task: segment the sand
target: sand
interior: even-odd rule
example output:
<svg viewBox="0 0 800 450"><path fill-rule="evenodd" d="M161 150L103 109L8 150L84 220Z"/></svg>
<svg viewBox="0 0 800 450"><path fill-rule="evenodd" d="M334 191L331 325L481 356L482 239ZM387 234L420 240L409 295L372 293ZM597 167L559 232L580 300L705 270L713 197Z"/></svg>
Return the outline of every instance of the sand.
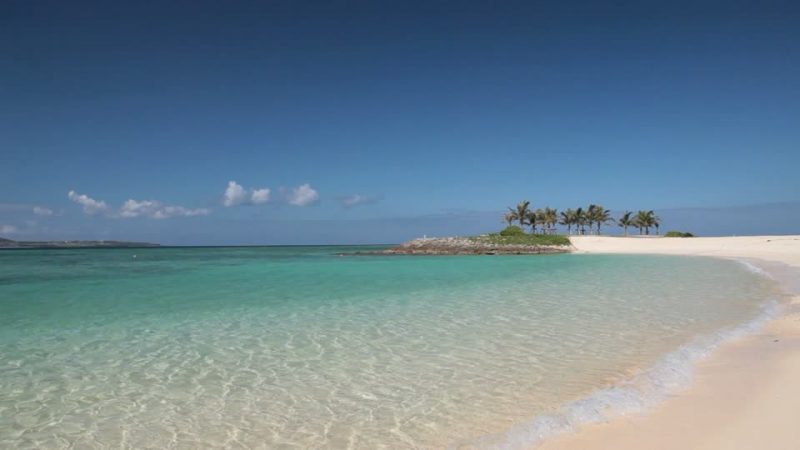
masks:
<svg viewBox="0 0 800 450"><path fill-rule="evenodd" d="M800 450L800 295L800 236L764 236L697 238L627 238L582 236L571 238L578 252L599 253L641 253L709 256L749 260L775 277L791 297L782 315L768 324L763 331L724 345L696 367L693 385L670 398L655 409L646 413L612 418L606 423L585 426L573 434L554 438L539 448L547 450L592 450L725 449Z"/></svg>

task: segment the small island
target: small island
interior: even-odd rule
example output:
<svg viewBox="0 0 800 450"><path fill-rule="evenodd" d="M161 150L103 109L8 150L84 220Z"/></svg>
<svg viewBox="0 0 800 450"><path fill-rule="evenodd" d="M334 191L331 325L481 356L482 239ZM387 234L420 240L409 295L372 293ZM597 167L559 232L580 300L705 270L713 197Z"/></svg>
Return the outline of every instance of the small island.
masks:
<svg viewBox="0 0 800 450"><path fill-rule="evenodd" d="M636 213L625 211L617 221L613 218L610 211L601 205L591 204L586 208L580 207L559 212L557 209L548 207L533 209L529 201L524 200L514 208L509 207L507 212L501 217L508 226L500 232L466 237L417 238L375 254L412 255L521 255L567 253L574 250L569 235L600 235L602 226L608 224L618 225L624 231L624 236L628 236L628 228L637 228L640 235L649 236L652 227L658 236L661 219L651 210L641 210ZM669 237L692 237L692 233L671 231L664 236ZM565 227L566 234L559 234L558 225ZM530 227L530 233L525 232L525 227Z"/></svg>
<svg viewBox="0 0 800 450"><path fill-rule="evenodd" d="M140 242L135 242L108 240L80 240L48 241L17 241L8 239L0 238L0 249L47 249L70 248L131 248L154 247L159 247L159 244Z"/></svg>

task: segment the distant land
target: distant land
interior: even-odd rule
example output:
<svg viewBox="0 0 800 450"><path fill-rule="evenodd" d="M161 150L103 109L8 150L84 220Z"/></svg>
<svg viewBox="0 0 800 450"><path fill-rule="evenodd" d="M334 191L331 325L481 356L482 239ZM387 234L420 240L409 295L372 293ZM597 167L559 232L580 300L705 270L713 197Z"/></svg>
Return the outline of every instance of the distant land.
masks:
<svg viewBox="0 0 800 450"><path fill-rule="evenodd" d="M158 247L161 245L152 243L105 240L98 241L92 240L56 241L16 241L4 238L0 238L0 249L16 249L71 248L126 248L149 247Z"/></svg>

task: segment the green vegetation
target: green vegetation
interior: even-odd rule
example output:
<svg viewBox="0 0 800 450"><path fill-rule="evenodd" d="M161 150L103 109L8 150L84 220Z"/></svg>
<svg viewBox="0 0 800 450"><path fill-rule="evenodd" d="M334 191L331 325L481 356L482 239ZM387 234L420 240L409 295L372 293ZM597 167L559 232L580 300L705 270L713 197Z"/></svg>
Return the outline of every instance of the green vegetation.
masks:
<svg viewBox="0 0 800 450"><path fill-rule="evenodd" d="M640 210L635 214L627 210L617 221L612 217L610 211L601 205L591 204L585 209L581 207L575 209L569 208L559 214L557 210L549 207L533 209L529 201L521 201L515 208L508 208L508 212L504 213L502 220L510 226L515 223L519 223L514 228L522 231L526 226L530 226L531 235L554 235L558 233L557 225L565 226L568 235L577 234L581 235L590 234L600 235L602 225L609 224L616 224L622 228L627 237L629 227L637 228L640 234L650 235L650 228L654 228L657 235L662 221L652 210Z"/></svg>
<svg viewBox="0 0 800 450"><path fill-rule="evenodd" d="M526 234L524 230L518 226L510 225L507 227L498 234L501 236L526 236Z"/></svg>
<svg viewBox="0 0 800 450"><path fill-rule="evenodd" d="M687 232L675 231L669 231L663 236L668 237L675 237L684 238L693 237L695 236L691 233Z"/></svg>
<svg viewBox="0 0 800 450"><path fill-rule="evenodd" d="M502 232L469 238L474 241L487 242L492 244L503 245L512 245L565 246L572 245L569 239L566 235L527 234L523 233L514 235L503 235Z"/></svg>
<svg viewBox="0 0 800 450"><path fill-rule="evenodd" d="M567 246L572 244L567 236L555 234L528 234L520 226L514 225L509 225L498 233L493 233L485 235L470 237L468 239L475 242L489 243L495 245L514 245L537 246ZM519 208L526 216L536 213L525 208ZM549 229L548 222L541 222L545 230ZM516 217L512 219L507 219L507 223L512 223L518 220ZM551 212L553 217L557 217L554 208ZM513 210L506 215L517 214ZM552 229L556 226L553 222Z"/></svg>

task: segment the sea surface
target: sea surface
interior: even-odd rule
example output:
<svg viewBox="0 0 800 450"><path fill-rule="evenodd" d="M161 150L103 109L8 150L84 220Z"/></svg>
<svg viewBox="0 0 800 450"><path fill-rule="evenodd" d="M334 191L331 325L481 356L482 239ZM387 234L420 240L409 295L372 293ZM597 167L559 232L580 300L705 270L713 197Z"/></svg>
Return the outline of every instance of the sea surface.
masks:
<svg viewBox="0 0 800 450"><path fill-rule="evenodd" d="M347 256L370 247L246 247L0 251L0 448L513 448L530 448L546 436L611 414L644 408L689 380L691 363L727 339L759 325L776 300L775 282L738 262L695 257L616 255L481 256Z"/></svg>

